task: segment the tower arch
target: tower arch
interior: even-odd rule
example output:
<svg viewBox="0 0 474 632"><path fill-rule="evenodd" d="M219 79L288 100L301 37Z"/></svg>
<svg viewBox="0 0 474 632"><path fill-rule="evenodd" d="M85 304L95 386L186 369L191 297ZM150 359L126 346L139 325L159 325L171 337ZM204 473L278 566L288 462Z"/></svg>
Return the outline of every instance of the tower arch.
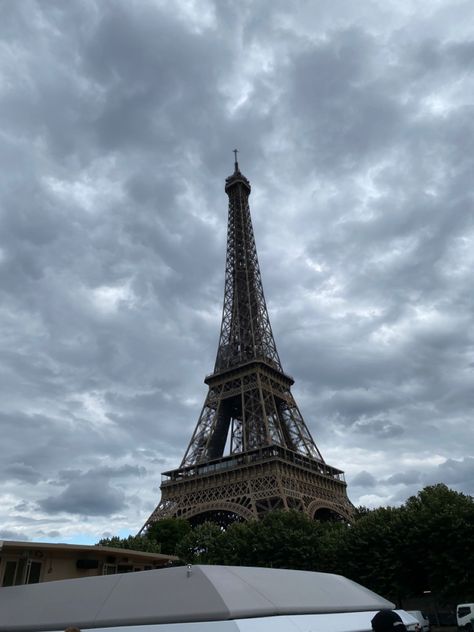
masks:
<svg viewBox="0 0 474 632"><path fill-rule="evenodd" d="M307 512L310 518L314 520L318 520L322 522L350 522L352 518L352 513L350 513L338 504L316 500L308 506Z"/></svg>
<svg viewBox="0 0 474 632"><path fill-rule="evenodd" d="M257 518L252 511L236 503L228 502L219 502L217 503L208 503L182 514L181 518L188 520L193 527L206 521L213 522L224 528L236 522L243 522Z"/></svg>

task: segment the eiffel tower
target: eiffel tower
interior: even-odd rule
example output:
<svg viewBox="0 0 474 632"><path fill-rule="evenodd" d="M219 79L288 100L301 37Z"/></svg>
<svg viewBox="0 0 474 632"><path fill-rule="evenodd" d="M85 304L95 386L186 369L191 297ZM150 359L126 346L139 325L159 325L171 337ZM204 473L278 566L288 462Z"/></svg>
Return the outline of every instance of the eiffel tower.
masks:
<svg viewBox="0 0 474 632"><path fill-rule="evenodd" d="M225 190L229 198L224 301L220 337L214 371L204 379L209 389L200 417L179 468L162 473L161 500L142 528L141 533L155 522L166 517L181 517L195 524L210 520L224 526L232 522L259 518L268 511L295 509L313 518L351 521L354 509L347 496L343 472L325 463L307 427L290 390L294 380L283 371L273 336L264 296L248 200L251 189L248 179L240 172L235 149L234 173L226 179Z"/></svg>

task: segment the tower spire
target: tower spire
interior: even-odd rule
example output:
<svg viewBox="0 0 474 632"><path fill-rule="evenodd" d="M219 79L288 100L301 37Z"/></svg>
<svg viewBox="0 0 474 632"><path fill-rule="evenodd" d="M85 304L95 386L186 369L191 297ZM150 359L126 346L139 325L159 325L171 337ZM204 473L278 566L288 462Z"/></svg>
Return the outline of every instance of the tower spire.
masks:
<svg viewBox="0 0 474 632"><path fill-rule="evenodd" d="M237 159L238 149L234 149L233 151L234 155L234 171L235 173L239 171L238 161Z"/></svg>
<svg viewBox="0 0 474 632"><path fill-rule="evenodd" d="M250 183L240 171L235 160L236 171L226 179L225 190L229 198L226 265L224 298L221 331L214 371L222 370L246 361L260 359L281 370L282 369L272 332L264 295L249 205L248 199L251 191Z"/></svg>

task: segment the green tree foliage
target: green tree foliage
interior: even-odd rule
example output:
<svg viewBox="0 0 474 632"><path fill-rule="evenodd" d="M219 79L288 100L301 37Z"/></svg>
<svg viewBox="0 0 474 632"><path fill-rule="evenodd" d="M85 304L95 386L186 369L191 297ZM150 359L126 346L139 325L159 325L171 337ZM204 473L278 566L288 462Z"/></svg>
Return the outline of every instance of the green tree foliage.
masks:
<svg viewBox="0 0 474 632"><path fill-rule="evenodd" d="M160 543L161 547L161 552L165 554L174 555L176 551L177 544L181 542L191 531L191 527L189 522L183 519L168 518L159 521L150 526L145 536Z"/></svg>
<svg viewBox="0 0 474 632"><path fill-rule="evenodd" d="M383 595L397 601L404 595L399 592L403 586L404 574L404 562L408 556L406 554L406 536L405 517L402 509L388 507L374 510L361 517L346 529L339 543L340 547L336 556L338 571L343 570L344 575Z"/></svg>
<svg viewBox="0 0 474 632"><path fill-rule="evenodd" d="M384 507L372 510L360 506L353 524L335 523L322 523L311 520L299 512L270 512L262 520L233 524L225 530L213 523L204 523L192 529L188 522L174 519L162 520L151 527L145 536L100 540L99 545L158 552L177 554L185 563L193 563L260 566L312 570L342 574L399 603L405 598L419 596L428 590L440 601L451 603L474 600L474 498L454 491L441 484L425 488L400 507Z"/></svg>
<svg viewBox="0 0 474 632"><path fill-rule="evenodd" d="M206 522L189 531L179 543L176 548L176 553L185 563L200 564L218 564L222 563L220 555L221 544L225 534L221 527L211 522Z"/></svg>
<svg viewBox="0 0 474 632"><path fill-rule="evenodd" d="M442 484L425 488L399 508L380 508L364 514L348 528L339 550L339 569L344 568L344 574L383 595L399 603L404 597L419 596L428 590L439 600L446 602L458 602L472 597L474 582L474 557L471 544L474 538L474 503L472 498L452 490Z"/></svg>
<svg viewBox="0 0 474 632"><path fill-rule="evenodd" d="M356 506L354 519L357 520L362 517L363 517L372 511L371 509L365 506L361 505L357 507Z"/></svg>
<svg viewBox="0 0 474 632"><path fill-rule="evenodd" d="M201 563L288 568L310 570L322 562L322 536L326 527L295 511L285 512L270 512L260 521L252 521L232 524L225 531L209 522L197 527L178 545L177 552L186 563Z"/></svg>
<svg viewBox="0 0 474 632"><path fill-rule="evenodd" d="M422 580L417 587L422 590L431 590L433 594L448 601L457 601L472 600L474 593L474 549L472 545L474 541L474 502L472 497L453 491L443 484L439 484L425 488L406 502L405 508L410 518L409 544L419 560L418 571Z"/></svg>
<svg viewBox="0 0 474 632"><path fill-rule="evenodd" d="M126 538L122 538L115 536L114 537L101 539L97 544L97 546L102 546L125 549L148 552L157 553L161 552L160 546L158 542L145 536L129 536Z"/></svg>
<svg viewBox="0 0 474 632"><path fill-rule="evenodd" d="M222 543L222 564L250 565L308 570L315 567L320 556L321 526L299 512L294 511L286 512L278 511L269 513L260 521L252 521L247 523L235 524L228 529Z"/></svg>
<svg viewBox="0 0 474 632"><path fill-rule="evenodd" d="M344 553L350 533L348 524L329 522L320 524L321 533L320 546L320 554L319 559L311 570L338 574L343 575L347 575L346 560L343 553Z"/></svg>

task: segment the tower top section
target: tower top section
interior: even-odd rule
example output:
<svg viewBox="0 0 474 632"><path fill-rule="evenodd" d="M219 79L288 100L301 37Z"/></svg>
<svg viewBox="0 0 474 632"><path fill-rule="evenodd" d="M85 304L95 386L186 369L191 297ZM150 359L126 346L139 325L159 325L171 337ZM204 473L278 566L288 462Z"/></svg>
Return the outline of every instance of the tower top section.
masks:
<svg viewBox="0 0 474 632"><path fill-rule="evenodd" d="M237 159L238 150L234 149L235 160L234 163L234 173L230 176L226 178L225 185L225 191L229 194L230 189L239 183L243 185L246 190L248 195L250 194L251 190L250 182L240 171Z"/></svg>
<svg viewBox="0 0 474 632"><path fill-rule="evenodd" d="M237 150L234 150L235 158L233 174L226 179L225 190L229 198L226 266L223 317L214 374L252 361L263 361L279 371L283 371L276 348L265 301L254 236L248 198L251 190L249 181L240 171L237 159Z"/></svg>

